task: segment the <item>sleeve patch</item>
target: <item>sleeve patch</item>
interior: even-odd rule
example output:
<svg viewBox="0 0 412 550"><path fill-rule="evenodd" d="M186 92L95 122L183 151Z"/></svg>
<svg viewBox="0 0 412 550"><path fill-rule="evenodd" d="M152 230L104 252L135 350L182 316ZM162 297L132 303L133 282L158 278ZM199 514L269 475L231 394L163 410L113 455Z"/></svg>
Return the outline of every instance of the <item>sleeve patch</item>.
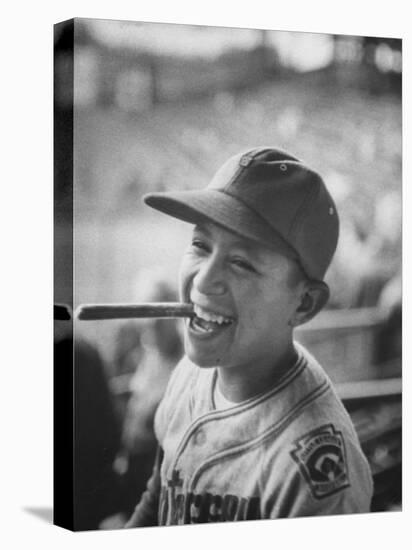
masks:
<svg viewBox="0 0 412 550"><path fill-rule="evenodd" d="M309 487L314 498L319 499L329 496L349 486L350 486L346 462L346 452L342 433L334 428L333 424L326 424L317 429L310 432L295 441L291 456L297 464Z"/></svg>

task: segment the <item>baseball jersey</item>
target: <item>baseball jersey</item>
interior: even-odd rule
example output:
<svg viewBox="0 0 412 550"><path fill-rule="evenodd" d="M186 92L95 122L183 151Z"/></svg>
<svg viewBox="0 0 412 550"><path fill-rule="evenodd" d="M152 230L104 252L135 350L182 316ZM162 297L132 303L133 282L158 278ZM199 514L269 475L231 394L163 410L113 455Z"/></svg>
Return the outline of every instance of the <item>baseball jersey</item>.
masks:
<svg viewBox="0 0 412 550"><path fill-rule="evenodd" d="M158 525L166 525L368 512L373 491L371 473L350 418L326 374L313 357L297 343L298 359L292 368L268 391L248 400L220 410L215 408L214 393L218 370L195 367L185 356L176 368L155 417L155 430L163 455L157 487L160 492L158 503Z"/></svg>

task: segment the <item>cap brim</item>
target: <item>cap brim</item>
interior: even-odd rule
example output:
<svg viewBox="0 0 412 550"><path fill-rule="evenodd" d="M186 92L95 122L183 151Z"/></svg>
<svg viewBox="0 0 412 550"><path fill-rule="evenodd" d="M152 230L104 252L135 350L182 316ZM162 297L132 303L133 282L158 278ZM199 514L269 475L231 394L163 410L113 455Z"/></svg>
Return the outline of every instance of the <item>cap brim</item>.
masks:
<svg viewBox="0 0 412 550"><path fill-rule="evenodd" d="M210 221L243 237L263 244L271 248L275 248L288 257L298 260L298 254L282 237L279 233L254 211L235 197L219 190L210 189L183 191L151 193L144 196L143 200L149 206L161 212L186 222L193 224Z"/></svg>

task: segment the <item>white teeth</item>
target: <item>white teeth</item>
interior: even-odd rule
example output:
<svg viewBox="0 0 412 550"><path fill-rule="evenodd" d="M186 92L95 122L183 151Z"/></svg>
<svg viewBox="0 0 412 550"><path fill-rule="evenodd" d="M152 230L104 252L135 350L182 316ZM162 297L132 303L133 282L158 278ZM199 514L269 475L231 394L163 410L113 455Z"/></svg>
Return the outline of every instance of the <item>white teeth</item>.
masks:
<svg viewBox="0 0 412 550"><path fill-rule="evenodd" d="M219 324L230 323L230 319L204 310L200 306L194 305L194 311L197 317L198 317L210 322L214 322Z"/></svg>

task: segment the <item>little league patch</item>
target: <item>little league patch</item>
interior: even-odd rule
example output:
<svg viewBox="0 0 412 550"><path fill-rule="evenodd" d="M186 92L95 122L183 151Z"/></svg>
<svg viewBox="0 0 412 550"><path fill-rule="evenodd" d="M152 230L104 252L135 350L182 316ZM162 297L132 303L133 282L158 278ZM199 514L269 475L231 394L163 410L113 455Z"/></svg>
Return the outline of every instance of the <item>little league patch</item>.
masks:
<svg viewBox="0 0 412 550"><path fill-rule="evenodd" d="M335 429L332 424L328 424L312 431L295 441L295 446L291 453L291 455L299 467L305 479L309 485L313 496L318 499L323 498L343 489L350 485L348 475L346 461L346 455L343 437L341 432Z"/></svg>

